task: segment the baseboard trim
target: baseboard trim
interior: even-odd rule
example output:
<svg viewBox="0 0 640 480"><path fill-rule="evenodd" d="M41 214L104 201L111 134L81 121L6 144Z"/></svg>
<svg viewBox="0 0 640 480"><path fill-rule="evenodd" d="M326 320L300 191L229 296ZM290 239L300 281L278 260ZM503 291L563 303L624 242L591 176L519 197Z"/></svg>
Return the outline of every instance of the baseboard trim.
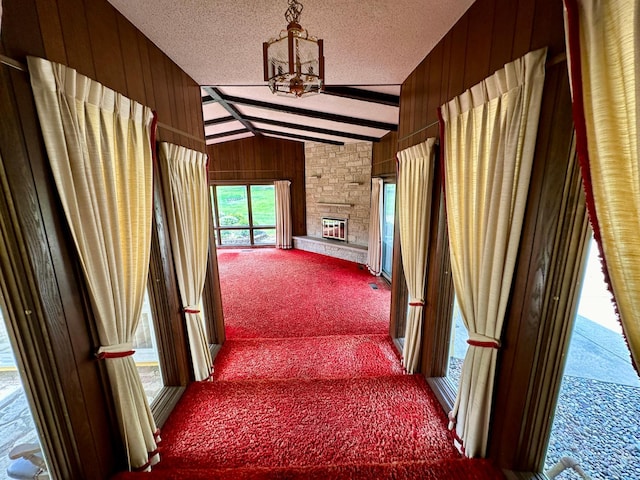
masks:
<svg viewBox="0 0 640 480"><path fill-rule="evenodd" d="M210 344L209 347L212 362L214 361L222 346L221 344Z"/></svg>
<svg viewBox="0 0 640 480"><path fill-rule="evenodd" d="M157 427L162 428L167 419L187 387L179 386L165 386L160 391L153 401L150 407L154 417Z"/></svg>
<svg viewBox="0 0 640 480"><path fill-rule="evenodd" d="M455 403L456 392L452 383L447 377L432 377L425 379L436 396L440 404L447 413L451 411Z"/></svg>

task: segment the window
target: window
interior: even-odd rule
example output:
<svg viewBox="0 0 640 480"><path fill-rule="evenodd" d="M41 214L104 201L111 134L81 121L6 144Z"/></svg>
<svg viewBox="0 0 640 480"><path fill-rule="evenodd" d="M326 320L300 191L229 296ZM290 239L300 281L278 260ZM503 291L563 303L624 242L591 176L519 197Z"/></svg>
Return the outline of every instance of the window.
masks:
<svg viewBox="0 0 640 480"><path fill-rule="evenodd" d="M4 315L4 304L0 312L0 435L2 439L0 443L0 472L9 474L8 470L15 474L21 462L29 468L32 476L39 470L33 463L20 460L13 461L9 458L9 454L14 448L18 449L28 444L39 445L38 433L31 414L31 410L26 396L21 377L21 373L17 366ZM38 456L42 457L41 451Z"/></svg>
<svg viewBox="0 0 640 480"><path fill-rule="evenodd" d="M216 245L221 246L234 246L275 245L275 193L273 184L244 184L240 185L215 185L210 188L213 207L214 225Z"/></svg>
<svg viewBox="0 0 640 480"><path fill-rule="evenodd" d="M149 405L150 405L164 385L164 383L161 372L157 344L154 326L154 320L148 293L146 289L139 322L133 339L134 359Z"/></svg>
<svg viewBox="0 0 640 480"><path fill-rule="evenodd" d="M583 471L592 478L630 478L640 459L640 452L636 446L629 448L629 441L637 436L637 420L640 409L638 402L640 391L640 380L632 365L628 349L602 271L596 241L591 237L588 256L584 266L583 281L568 351L545 462L545 471L549 478L578 478Z"/></svg>
<svg viewBox="0 0 640 480"><path fill-rule="evenodd" d="M454 302L452 312L452 320L449 354L449 359L447 373L447 377L457 389L459 383L462 369L462 365L468 349L467 338L468 340L468 332L464 324L456 295L454 295Z"/></svg>

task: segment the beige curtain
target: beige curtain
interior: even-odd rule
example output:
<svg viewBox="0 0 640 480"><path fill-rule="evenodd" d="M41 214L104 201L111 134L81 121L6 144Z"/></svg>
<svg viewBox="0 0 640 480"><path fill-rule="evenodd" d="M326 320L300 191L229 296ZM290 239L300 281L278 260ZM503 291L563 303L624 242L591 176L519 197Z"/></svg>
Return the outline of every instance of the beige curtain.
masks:
<svg viewBox="0 0 640 480"><path fill-rule="evenodd" d="M275 194L276 222L276 248L285 249L292 249L292 231L291 210L290 181L284 180L274 182Z"/></svg>
<svg viewBox="0 0 640 480"><path fill-rule="evenodd" d="M496 361L506 307L509 296L528 191L543 87L546 48L531 53L507 65L490 77L440 108L444 124L445 189L453 282L465 325L469 332L469 347L464 363L454 409L450 414L450 428L455 428L457 446L469 457L484 456L486 451Z"/></svg>
<svg viewBox="0 0 640 480"><path fill-rule="evenodd" d="M38 58L29 57L28 62L34 96L46 147L54 178L76 247L88 288L101 346L97 355L105 361L122 437L131 469L147 469L159 460L155 438L156 428L132 355L132 339L138 323L147 281L150 252L152 216L152 138L155 127L151 110L113 91L67 67Z"/></svg>
<svg viewBox="0 0 640 480"><path fill-rule="evenodd" d="M419 366L420 343L422 336L422 322L424 306L425 274L427 266L427 251L429 230L431 195L431 187L433 170L435 137L422 143L404 150L398 153L398 170L396 194L402 261L409 294L409 304L406 322L403 356L403 363L408 373L415 373Z"/></svg>
<svg viewBox="0 0 640 480"><path fill-rule="evenodd" d="M210 378L213 368L203 319L200 308L206 273L209 248L209 219L207 158L206 154L164 142L160 144L160 165L172 250L187 329L190 350L195 379L199 381Z"/></svg>
<svg viewBox="0 0 640 480"><path fill-rule="evenodd" d="M640 73L640 30L638 25L639 7L638 2L629 0L565 0L566 27L570 70L573 90L574 116L579 154L589 214L596 240L599 244L605 275L613 293L620 319L636 371L640 365L640 243L637 236L640 231L640 160L638 136Z"/></svg>
<svg viewBox="0 0 640 480"><path fill-rule="evenodd" d="M368 255L367 262L367 266L371 274L378 276L381 274L382 256L382 251L381 238L383 226L383 180L380 178L372 178L371 189L370 219L369 224Z"/></svg>

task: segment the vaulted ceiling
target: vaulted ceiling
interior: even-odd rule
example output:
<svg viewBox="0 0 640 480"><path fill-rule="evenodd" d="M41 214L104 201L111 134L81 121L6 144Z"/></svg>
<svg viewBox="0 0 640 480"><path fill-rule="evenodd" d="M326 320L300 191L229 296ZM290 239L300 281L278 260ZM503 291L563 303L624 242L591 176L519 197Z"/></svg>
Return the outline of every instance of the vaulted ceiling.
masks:
<svg viewBox="0 0 640 480"><path fill-rule="evenodd" d="M203 113L207 143L211 144L257 135L339 144L360 141L376 141L390 131L397 130L400 88L403 81L471 5L474 0L299 0L304 7L299 23L312 34L324 40L325 72L325 91L318 95L294 98L273 95L263 80L262 42L277 36L286 26L284 13L288 5L287 0L180 0L108 0L202 87Z"/></svg>

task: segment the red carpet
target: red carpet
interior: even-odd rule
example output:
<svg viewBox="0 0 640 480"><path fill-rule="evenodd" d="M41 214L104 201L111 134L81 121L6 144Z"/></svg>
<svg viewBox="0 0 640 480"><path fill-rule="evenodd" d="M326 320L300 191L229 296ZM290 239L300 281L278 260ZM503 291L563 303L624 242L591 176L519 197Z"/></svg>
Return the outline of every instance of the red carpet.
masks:
<svg viewBox="0 0 640 480"><path fill-rule="evenodd" d="M398 376L335 380L222 382L199 383L189 388L176 411L163 428L163 437L171 438L171 448L162 450L163 461L175 467L187 467L197 464L200 468L243 467L304 467L326 465L389 463L400 461L420 461L426 458L437 459L458 458L445 426L446 418L436 399L430 393L425 381L417 376L397 375Z"/></svg>
<svg viewBox="0 0 640 480"><path fill-rule="evenodd" d="M457 453L446 427L446 415L421 375L404 375L395 348L388 335L389 290L383 283L351 263L298 251L252 250L219 252L225 322L230 337L216 358L214 381L191 384L162 429L161 461L150 474L119 473L117 480L230 479L412 479L491 480L505 478L488 461L464 459ZM369 283L379 285L375 291Z"/></svg>
<svg viewBox="0 0 640 480"><path fill-rule="evenodd" d="M336 335L388 334L390 299L390 289L384 281L370 275L366 269L355 263L298 250L253 249L249 250L219 251L218 256L227 338L271 338ZM369 283L377 284L378 290L370 288Z"/></svg>
<svg viewBox="0 0 640 480"><path fill-rule="evenodd" d="M124 473L117 476L115 480L242 480L290 480L294 479L307 480L370 480L374 479L405 480L493 480L505 478L487 460L477 460L460 459L435 462L424 461L418 462L396 462L392 464L354 465L336 465L305 467L272 468L246 467L230 469L209 469L205 470L194 468L176 470L166 469L161 471L158 467L150 474L140 474Z"/></svg>
<svg viewBox="0 0 640 480"><path fill-rule="evenodd" d="M353 378L401 374L403 370L399 362L398 355L388 335L368 335L364 336L336 336L318 337L227 340L216 358L214 376L215 380L305 379Z"/></svg>

